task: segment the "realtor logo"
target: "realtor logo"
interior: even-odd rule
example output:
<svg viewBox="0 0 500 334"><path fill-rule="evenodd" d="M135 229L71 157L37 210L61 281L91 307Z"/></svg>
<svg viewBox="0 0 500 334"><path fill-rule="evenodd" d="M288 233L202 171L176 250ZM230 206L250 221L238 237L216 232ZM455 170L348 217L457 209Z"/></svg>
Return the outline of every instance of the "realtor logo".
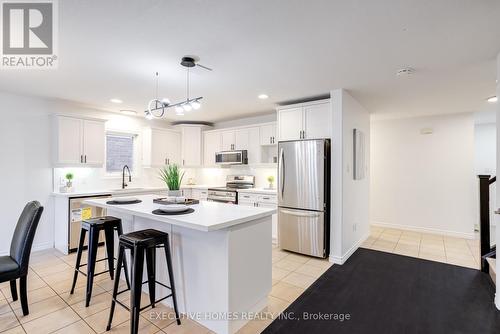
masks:
<svg viewBox="0 0 500 334"><path fill-rule="evenodd" d="M31 69L43 68L44 69L57 67L57 56L55 55L56 43L55 34L57 26L56 24L57 14L55 1L34 1L30 2L12 1L4 1L1 6L2 10L1 16L2 20L1 29L2 43L2 68Z"/></svg>

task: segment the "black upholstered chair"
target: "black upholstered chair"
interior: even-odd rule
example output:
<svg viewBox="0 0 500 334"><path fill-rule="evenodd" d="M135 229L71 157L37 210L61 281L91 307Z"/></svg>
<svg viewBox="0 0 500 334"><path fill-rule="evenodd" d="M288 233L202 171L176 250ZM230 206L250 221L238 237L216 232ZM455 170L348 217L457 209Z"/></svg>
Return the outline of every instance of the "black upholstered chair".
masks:
<svg viewBox="0 0 500 334"><path fill-rule="evenodd" d="M26 205L17 223L11 244L10 251L10 255L0 257L0 283L10 281L11 292L14 302L18 299L16 283L16 279L20 279L20 294L22 310L25 316L29 314L27 298L27 281L28 267L32 244L39 221L43 211L43 208L38 201L32 201Z"/></svg>

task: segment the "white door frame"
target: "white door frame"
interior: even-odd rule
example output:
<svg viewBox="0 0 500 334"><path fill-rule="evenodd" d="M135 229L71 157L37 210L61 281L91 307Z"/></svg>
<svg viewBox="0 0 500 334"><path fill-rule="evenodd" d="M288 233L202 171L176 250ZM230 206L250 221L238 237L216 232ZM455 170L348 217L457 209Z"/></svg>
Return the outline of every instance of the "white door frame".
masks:
<svg viewBox="0 0 500 334"><path fill-rule="evenodd" d="M500 171L500 102L497 102L496 115L496 129L497 134L496 157L497 161L496 164L496 168L497 172ZM500 276L499 272L500 266L500 258L497 257L496 266L496 285L495 304L498 310L500 310ZM496 96L500 98L500 83L497 81L500 81L500 52L497 57L497 77ZM496 244L500 239L500 215L495 215L496 225L499 228L496 228ZM497 185L496 190L496 207L500 209L500 186Z"/></svg>

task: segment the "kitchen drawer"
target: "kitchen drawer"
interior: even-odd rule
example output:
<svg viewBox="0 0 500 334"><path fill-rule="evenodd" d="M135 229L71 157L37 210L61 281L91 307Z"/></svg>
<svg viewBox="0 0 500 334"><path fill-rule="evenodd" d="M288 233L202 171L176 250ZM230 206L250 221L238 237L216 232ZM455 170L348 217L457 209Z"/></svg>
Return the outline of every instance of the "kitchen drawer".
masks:
<svg viewBox="0 0 500 334"><path fill-rule="evenodd" d="M238 196L238 201L248 201L257 202L259 198L259 195L255 194L245 193L239 193Z"/></svg>
<svg viewBox="0 0 500 334"><path fill-rule="evenodd" d="M258 201L261 202L266 203L277 204L277 196L275 195L259 195L258 197Z"/></svg>
<svg viewBox="0 0 500 334"><path fill-rule="evenodd" d="M238 201L238 205L245 206L255 206L255 202L252 200L243 200L239 199Z"/></svg>
<svg viewBox="0 0 500 334"><path fill-rule="evenodd" d="M203 200L207 200L208 194L208 189L192 189L192 198L194 199Z"/></svg>

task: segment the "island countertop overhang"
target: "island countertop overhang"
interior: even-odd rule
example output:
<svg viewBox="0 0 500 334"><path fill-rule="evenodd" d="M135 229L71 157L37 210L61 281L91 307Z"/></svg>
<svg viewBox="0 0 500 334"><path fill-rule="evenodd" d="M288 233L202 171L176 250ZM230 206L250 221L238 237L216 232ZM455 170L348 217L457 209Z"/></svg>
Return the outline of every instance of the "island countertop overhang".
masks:
<svg viewBox="0 0 500 334"><path fill-rule="evenodd" d="M177 226L207 232L220 230L247 223L269 216L276 213L276 209L243 206L214 202L202 201L198 204L189 206L196 210L192 213L181 215L156 215L151 212L163 205L153 203L153 199L158 197L158 195L140 195L133 197L143 201L139 204L121 205L106 204L109 198L97 199L91 199L84 201L85 204L104 208L129 215L137 216L166 223Z"/></svg>

